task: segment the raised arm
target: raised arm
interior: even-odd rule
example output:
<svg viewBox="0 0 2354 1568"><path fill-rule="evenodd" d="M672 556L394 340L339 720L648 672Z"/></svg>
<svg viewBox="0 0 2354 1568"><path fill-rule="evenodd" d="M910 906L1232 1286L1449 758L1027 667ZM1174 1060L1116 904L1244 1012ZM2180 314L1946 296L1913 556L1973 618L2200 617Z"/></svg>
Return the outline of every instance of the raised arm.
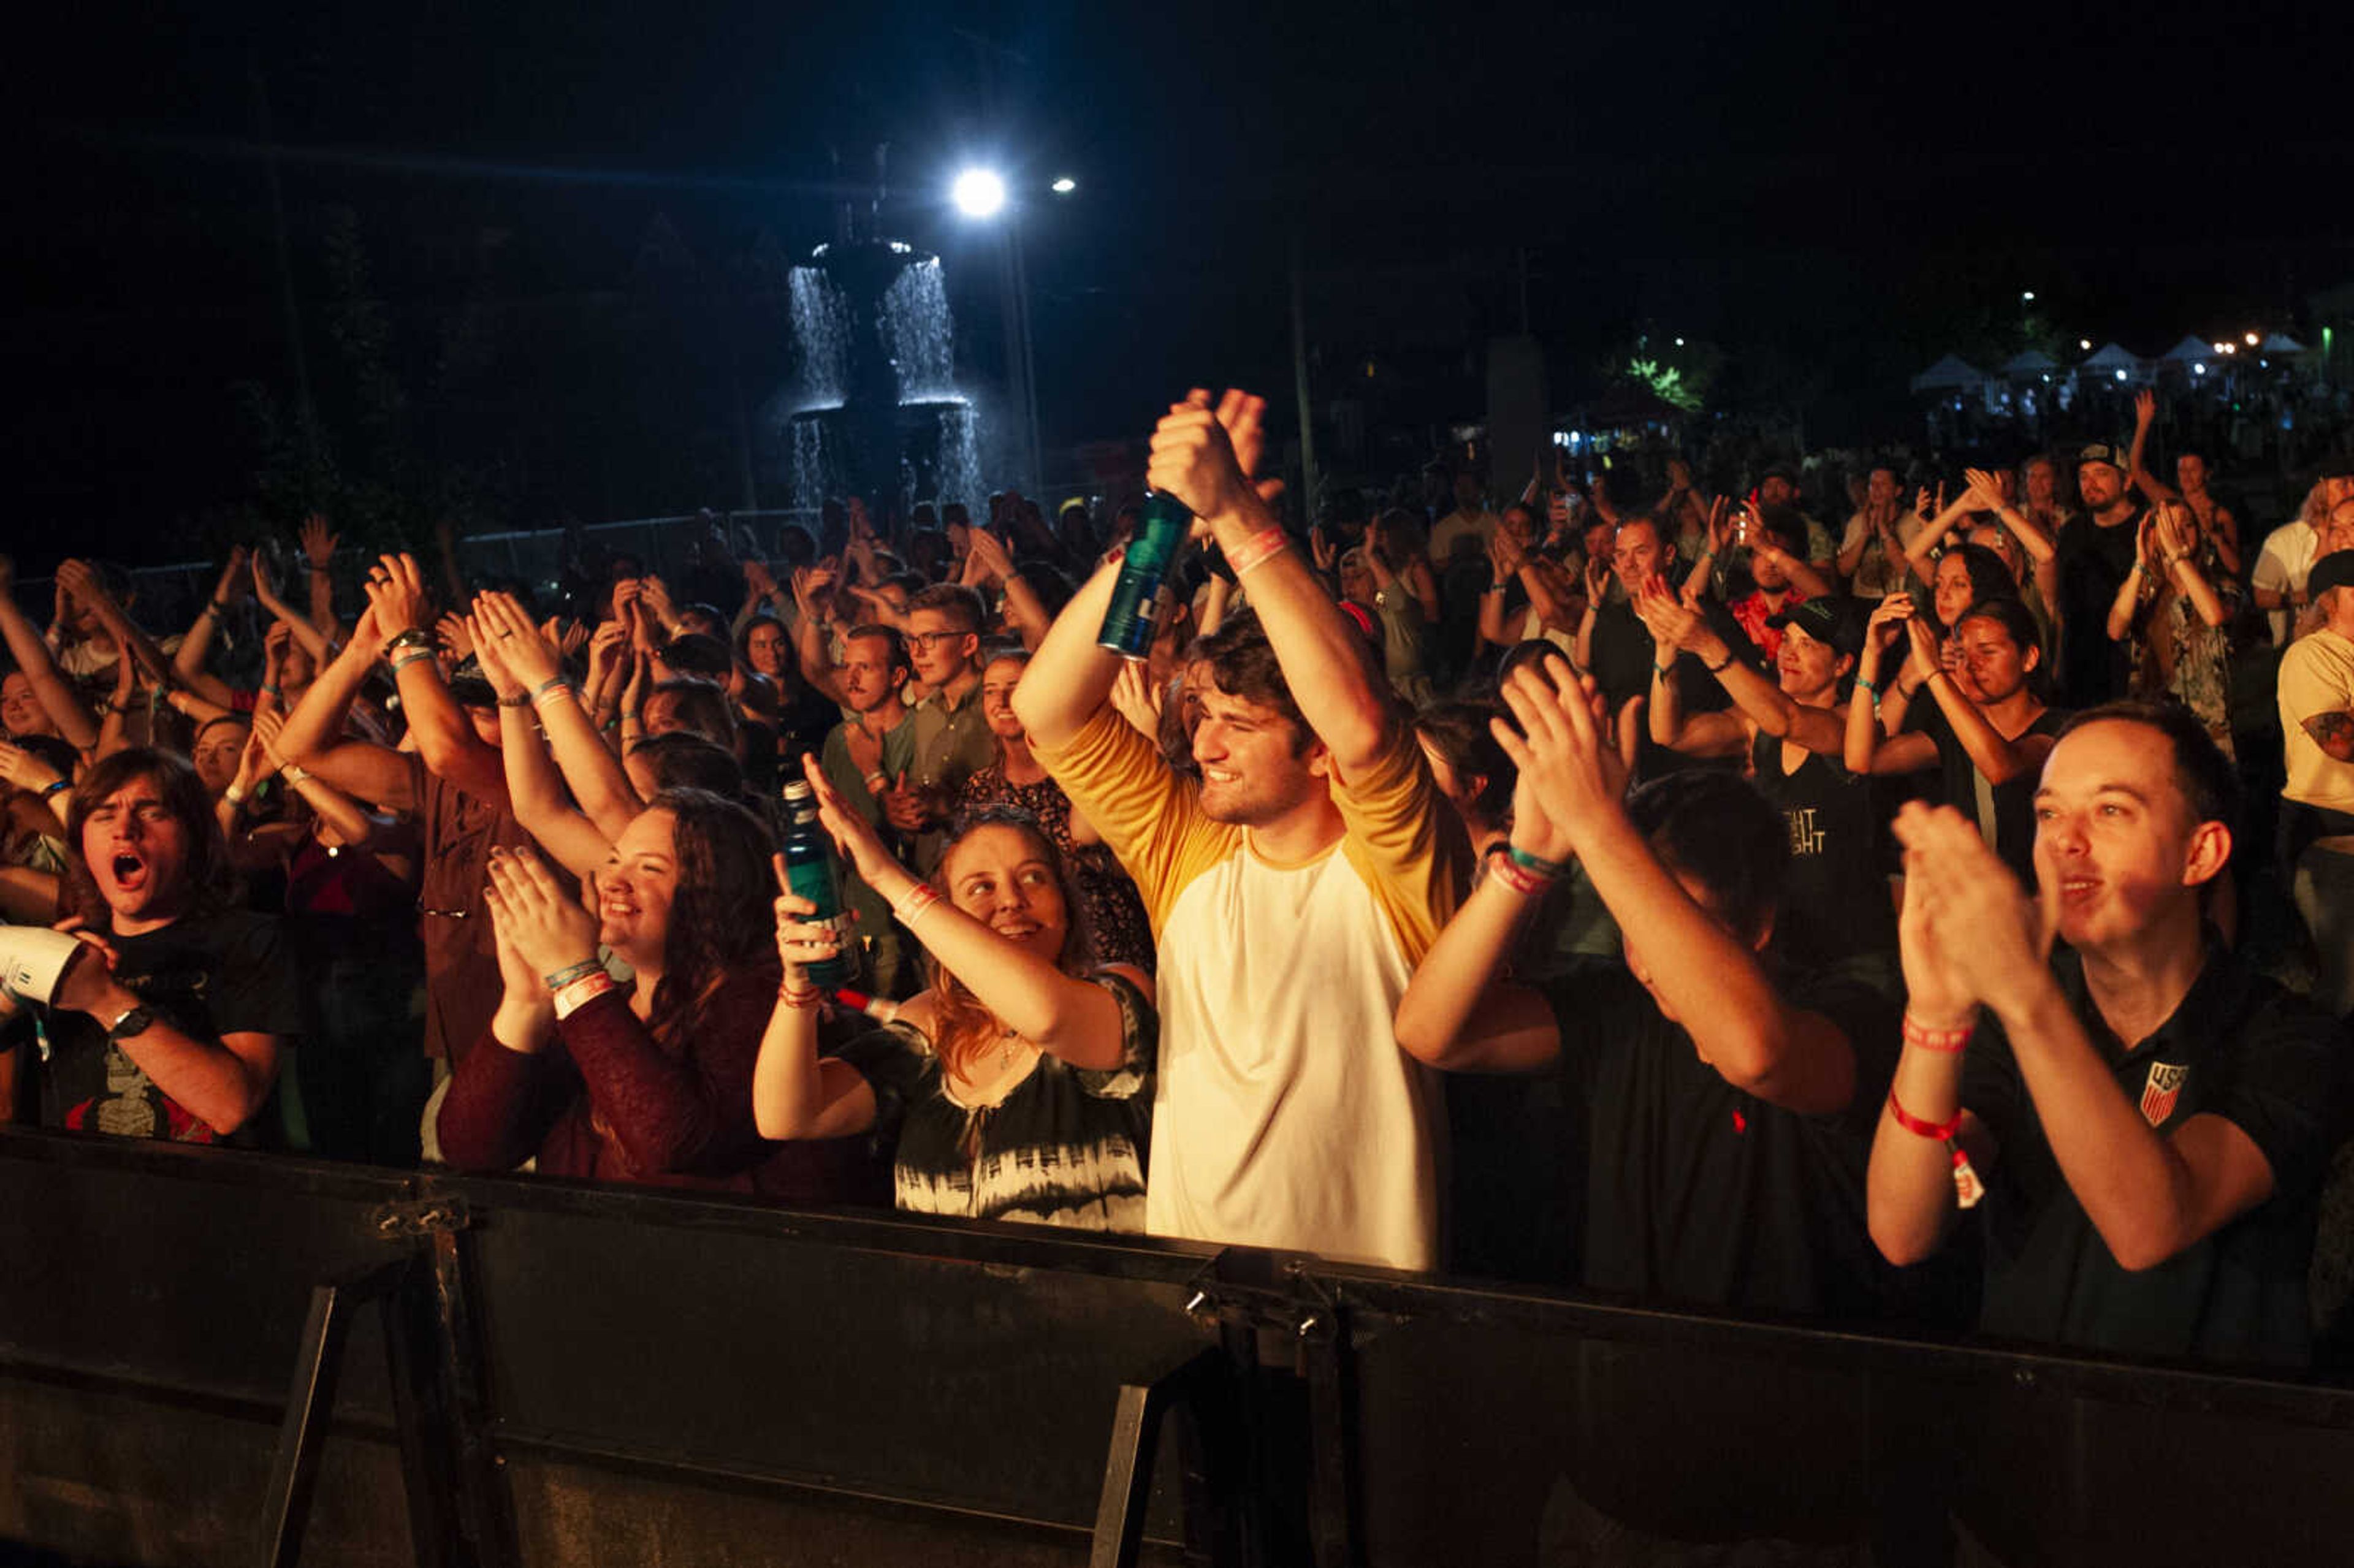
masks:
<svg viewBox="0 0 2354 1568"><path fill-rule="evenodd" d="M1122 1022L1118 999L1099 986L1064 972L956 906L957 888L939 889L934 901L917 894L924 885L893 857L875 830L832 789L814 758L804 758L804 771L818 800L822 821L860 878L896 910L905 910L902 922L939 964L962 981L999 1021L1041 1048L1078 1068L1102 1070L1118 1067L1123 1060ZM1150 1001L1151 984L1140 973L1129 973Z"/></svg>
<svg viewBox="0 0 2354 1568"><path fill-rule="evenodd" d="M1500 726L1498 735L1549 821L1561 824L1595 887L1619 923L1629 951L1646 955L1649 983L1667 1011L1690 1033L1697 1054L1731 1085L1782 1107L1809 1115L1843 1109L1855 1091L1855 1055L1843 1032L1822 1015L1787 1006L1753 948L1705 911L1654 853L1624 810L1624 778L1601 718L1590 679L1578 678L1557 657L1548 657L1544 673L1524 666L1515 671L1502 692L1520 731Z"/></svg>
<svg viewBox="0 0 2354 1568"><path fill-rule="evenodd" d="M1901 677L1891 676L1884 685L1882 676L1886 651L1906 633L1903 624L1916 618L1909 594L1891 594L1884 599L1868 620L1863 650L1859 658L1842 740L1842 760L1849 772L1858 775L1912 773L1931 767L1936 759L1934 741L1918 732L1886 733L1879 709L1879 695ZM1917 664L1920 661L1908 648L1907 659ZM1934 656L1928 662L1932 669L1939 667Z"/></svg>
<svg viewBox="0 0 2354 1568"><path fill-rule="evenodd" d="M2229 609L2200 565L2196 546L2196 526L2184 505L2178 501L2161 503L2158 510L2158 539L2162 554L2162 568L2168 582L2184 596L2204 624L2211 628L2223 626L2230 618Z"/></svg>
<svg viewBox="0 0 2354 1568"><path fill-rule="evenodd" d="M247 569L247 549L242 546L233 546L219 579L172 657L173 684L195 693L216 711L228 711L234 694L228 683L210 673L205 666L222 616L242 588Z"/></svg>
<svg viewBox="0 0 2354 1568"><path fill-rule="evenodd" d="M2004 496L1999 479L1988 471L1971 469L1965 471L1970 490L1964 499L1979 509L1992 512L2009 532L2015 537L2032 562L2040 567L2055 561L2057 547L2048 533Z"/></svg>
<svg viewBox="0 0 2354 1568"><path fill-rule="evenodd" d="M2133 566L2121 581L2105 618L2105 632L2112 641L2125 641L2141 612L2145 593L2155 588L2160 574L2152 567L2151 559L2159 548L2155 538L2157 514L2156 510L2145 515L2137 526L2136 556Z"/></svg>
<svg viewBox="0 0 2354 1568"><path fill-rule="evenodd" d="M341 653L321 671L288 716L276 742L280 753L292 764L320 774L333 785L390 812L408 813L417 809L410 760L390 747L366 741L343 739L345 719L352 704L383 649L385 639L377 634L375 607L370 605Z"/></svg>
<svg viewBox="0 0 2354 1568"><path fill-rule="evenodd" d="M1748 732L1741 718L1725 711L1686 715L1673 665L1681 652L1693 651L1723 682L1737 662L1695 611L1668 595L1664 580L1655 577L1635 601L1637 612L1653 634L1654 650L1648 715L1650 739L1685 755L1710 758L1739 757L1747 747ZM1698 654L1702 643L1712 644L1712 652Z"/></svg>
<svg viewBox="0 0 2354 1568"><path fill-rule="evenodd" d="M323 662L330 655L329 641L304 614L299 613L279 595L270 577L267 564L258 553L251 558L250 568L257 600L310 653L315 664Z"/></svg>
<svg viewBox="0 0 2354 1568"><path fill-rule="evenodd" d="M105 630L117 642L120 657L135 661L140 670L156 683L168 683L171 663L153 637L138 625L115 599L97 573L84 562L69 558L58 567L58 582L92 610Z"/></svg>
<svg viewBox="0 0 2354 1568"><path fill-rule="evenodd" d="M2147 439L2154 424L2157 404L2155 391L2146 388L2136 396L2136 428L2129 450L2128 473L2133 483L2153 505L2179 500L2177 492L2158 480L2146 466Z"/></svg>
<svg viewBox="0 0 2354 1568"><path fill-rule="evenodd" d="M796 653L802 677L811 687L839 706L848 706L838 669L832 663L826 632L832 617L821 613L821 604L836 581L833 567L796 567L790 576L791 589L798 611L794 624Z"/></svg>
<svg viewBox="0 0 2354 1568"><path fill-rule="evenodd" d="M644 806L620 761L605 746L568 680L557 652L516 600L505 593L485 592L475 600L476 620L495 652L483 661L488 674L491 657L498 660L514 688L500 695L520 697L528 706L503 705L501 758L517 818L577 875L594 870ZM550 758L580 810L577 814L565 805L549 766ZM528 787L535 826L524 814L525 800L514 792L516 781ZM533 715L546 736L545 744L530 733ZM518 757L517 737L526 740Z"/></svg>
<svg viewBox="0 0 2354 1568"><path fill-rule="evenodd" d="M1361 636L1317 581L1307 563L1286 543L1271 504L1280 482L1256 482L1252 478L1263 442L1264 399L1231 388L1214 409L1208 392L1198 389L1161 421L1152 440L1147 482L1175 495L1206 521L1228 559L1244 563L1251 599L1288 686L1310 729L1324 742L1344 779L1383 757L1395 720L1393 705L1369 670Z"/></svg>
<svg viewBox="0 0 2354 1568"><path fill-rule="evenodd" d="M1013 707L1038 747L1052 747L1069 742L1110 699L1112 686L1124 661L1117 654L1097 646L1096 637L1111 599L1119 571L1118 560L1108 560L1097 569L1055 619L1024 672L1013 697Z"/></svg>
<svg viewBox="0 0 2354 1568"><path fill-rule="evenodd" d="M541 847L577 877L587 878L610 859L613 842L566 800L563 785L535 716L530 687L515 675L500 651L504 640L482 614L482 599L477 599L478 611L470 627L482 670L499 697L502 736L500 753L506 775L510 807L518 821ZM564 695L560 689L552 689L546 699L551 705Z"/></svg>
<svg viewBox="0 0 2354 1568"><path fill-rule="evenodd" d="M57 726L60 736L79 749L88 751L99 742L99 726L73 690L58 673L47 641L21 611L14 597L14 566L6 556L0 556L0 631L20 673L25 675L37 701Z"/></svg>
<svg viewBox="0 0 2354 1568"><path fill-rule="evenodd" d="M495 748L479 740L469 719L451 694L435 658L413 656L410 644L401 649L392 661L395 677L418 754L427 769L475 797L503 806L506 800L504 770ZM377 628L388 643L421 630L426 614L426 593L421 571L412 556L401 554L383 556L366 587Z"/></svg>
<svg viewBox="0 0 2354 1568"><path fill-rule="evenodd" d="M333 559L340 537L331 530L323 515L314 513L304 521L299 535L305 559L310 623L330 647L340 640L341 626L334 609ZM319 652L313 657L323 664L327 654Z"/></svg>
<svg viewBox="0 0 2354 1568"><path fill-rule="evenodd" d="M1929 671L1923 681L1976 769L1991 784L2001 785L2040 768L2053 742L2048 736L2023 736L2015 740L2006 738L1960 689L1950 673L1938 662L1935 635L1919 617L1904 621L1914 665Z"/></svg>
<svg viewBox="0 0 2354 1568"><path fill-rule="evenodd" d="M979 559L983 569L1003 588L1005 618L1016 631L1025 648L1034 652L1041 645L1052 620L1032 586L1014 566L1002 543L985 529L971 529L969 559Z"/></svg>
<svg viewBox="0 0 2354 1568"><path fill-rule="evenodd" d="M1476 886L1415 969L1393 1024L1399 1046L1430 1066L1454 1071L1533 1072L1556 1058L1562 1044L1553 1012L1540 992L1500 978L1506 959L1575 846L1551 821L1525 781L1515 790L1509 866L1494 867ZM1500 735L1505 727L1501 719L1491 721Z"/></svg>

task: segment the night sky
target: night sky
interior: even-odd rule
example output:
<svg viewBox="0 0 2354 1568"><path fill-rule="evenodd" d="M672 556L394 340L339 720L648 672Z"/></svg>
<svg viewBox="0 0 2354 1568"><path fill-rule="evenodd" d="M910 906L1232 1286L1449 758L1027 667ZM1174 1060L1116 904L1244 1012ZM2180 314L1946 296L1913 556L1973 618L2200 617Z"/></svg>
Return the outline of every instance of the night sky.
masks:
<svg viewBox="0 0 2354 1568"><path fill-rule="evenodd" d="M797 256L832 231L835 149L857 173L875 140L893 143L887 228L943 254L964 333L982 359L995 352L995 299L977 237L939 199L949 174L969 158L996 162L1036 191L1021 216L1034 294L1042 414L1050 444L1135 435L1189 379L1238 380L1288 392L1288 253L1297 234L1321 375L1359 354L1438 355L1527 322L1565 389L1646 328L1812 360L1823 369L1827 418L1864 433L1953 323L2031 287L2064 330L2154 353L2185 332L2294 324L2303 295L2354 276L2354 101L2342 78L2349 26L2327 5L1991 8L1622 4L1602 10L1446 5L350 5L94 7L15 50L8 293L0 319L19 392L7 452L12 545L31 560L48 524L88 521L139 556L154 535L237 503L254 462L230 387L290 384L262 126L278 146L296 292L316 339L320 213L355 210L380 291L398 308L455 288L436 248L492 227L514 236L500 289L517 297L618 287L657 214L701 257L727 254L764 229ZM640 500L608 484L568 498L585 514ZM1067 202L1043 192L1062 173L1082 182Z"/></svg>

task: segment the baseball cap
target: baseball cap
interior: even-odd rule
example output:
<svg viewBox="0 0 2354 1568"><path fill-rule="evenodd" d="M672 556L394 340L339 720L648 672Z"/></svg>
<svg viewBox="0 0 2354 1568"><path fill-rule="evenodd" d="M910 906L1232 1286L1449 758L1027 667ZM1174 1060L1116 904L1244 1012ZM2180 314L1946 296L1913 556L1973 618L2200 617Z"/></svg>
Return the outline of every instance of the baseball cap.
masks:
<svg viewBox="0 0 2354 1568"><path fill-rule="evenodd" d="M1860 655L1865 641L1866 618L1861 606L1850 596L1829 595L1809 599L1787 608L1767 620L1767 626L1779 630L1796 623L1811 637L1833 648L1837 652L1852 657Z"/></svg>
<svg viewBox="0 0 2354 1568"><path fill-rule="evenodd" d="M2078 454L2080 463L2101 462L2126 472L2129 466L2128 454L2109 442L2093 442L2083 446Z"/></svg>
<svg viewBox="0 0 2354 1568"><path fill-rule="evenodd" d="M2306 588L2308 602L2334 588L2354 587L2354 549L2339 549L2322 556L2314 563L2307 577Z"/></svg>

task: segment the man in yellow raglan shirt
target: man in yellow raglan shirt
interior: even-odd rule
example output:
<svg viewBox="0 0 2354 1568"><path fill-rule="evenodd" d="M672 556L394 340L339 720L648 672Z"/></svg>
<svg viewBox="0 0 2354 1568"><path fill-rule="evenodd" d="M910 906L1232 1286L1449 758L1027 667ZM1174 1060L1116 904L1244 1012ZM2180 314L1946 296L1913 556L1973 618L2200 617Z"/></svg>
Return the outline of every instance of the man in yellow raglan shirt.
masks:
<svg viewBox="0 0 2354 1568"><path fill-rule="evenodd" d="M1102 567L1055 621L1013 697L1041 761L1111 845L1140 889L1158 938L1161 1037L1147 1184L1147 1230L1423 1270L1438 1266L1443 1113L1436 1077L1396 1046L1391 1019L1413 969L1451 913L1470 868L1469 843L1444 810L1413 730L1394 705L1363 640L1282 535L1269 503L1277 486L1254 484L1264 400L1230 391L1217 408L1198 390L1156 429L1147 481L1191 507L1239 576L1256 610L1204 643L1213 678L1193 744L1201 780L1181 779L1108 702L1120 659L1095 645L1118 566Z"/></svg>

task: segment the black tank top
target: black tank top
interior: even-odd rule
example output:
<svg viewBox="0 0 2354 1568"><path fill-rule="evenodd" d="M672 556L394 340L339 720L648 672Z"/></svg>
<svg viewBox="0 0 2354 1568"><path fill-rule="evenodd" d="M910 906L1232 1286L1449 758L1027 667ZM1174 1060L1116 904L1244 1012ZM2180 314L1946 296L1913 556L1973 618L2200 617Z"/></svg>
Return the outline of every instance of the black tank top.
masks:
<svg viewBox="0 0 2354 1568"><path fill-rule="evenodd" d="M1788 826L1791 860L1777 926L1783 953L1794 964L1820 967L1864 953L1893 952L1896 947L1896 926L1882 849L1882 830L1886 814L1872 779L1852 774L1837 759L1808 750L1795 771L1784 771L1781 739L1760 731L1750 748L1755 785L1782 812Z"/></svg>

